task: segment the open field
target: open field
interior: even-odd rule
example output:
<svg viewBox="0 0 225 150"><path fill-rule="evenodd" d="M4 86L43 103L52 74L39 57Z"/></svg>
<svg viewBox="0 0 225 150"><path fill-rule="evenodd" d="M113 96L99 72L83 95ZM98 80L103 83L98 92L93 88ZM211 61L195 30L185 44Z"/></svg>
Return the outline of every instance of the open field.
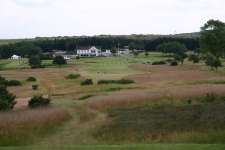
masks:
<svg viewBox="0 0 225 150"><path fill-rule="evenodd" d="M169 58L159 53L151 53L148 57L141 55L136 57L132 56L104 58L82 58L78 60L70 60L67 65L59 67L52 65L50 60L42 62L46 68L38 69L30 69L25 59L20 62L11 60L0 60L0 74L8 79L14 79L22 81L22 86L16 87L9 87L9 91L17 96L17 104L13 114L32 116L33 111L26 108L28 100L34 95L40 94L47 95L51 95L53 108L69 114L70 118L57 122L53 131L45 134L34 134L34 138L29 138L28 143L22 142L18 143L8 139L12 143L0 142L0 146L9 145L7 146L26 145L30 146L34 149L40 147L65 147L65 149L154 149L197 149L224 149L224 145L193 145L194 143L215 144L225 144L224 138L225 134L224 109L225 77L223 68L216 72L209 70L203 63L195 64L186 61L184 65L174 67L167 65L162 65L152 66L150 62L167 59ZM98 85L97 82L102 79L109 80L130 79L136 83L130 84L108 84ZM197 98L204 99L209 92L219 96L219 101L207 102L199 102ZM43 118L34 117L38 120L54 119L54 115L61 116L54 112L49 114L43 110ZM81 86L80 82L88 78L93 79L94 85L86 86ZM70 73L82 75L76 79L66 79L65 77ZM37 78L37 81L32 83L25 81L30 76ZM33 84L39 84L39 89L35 91L31 89ZM139 145L127 146L126 144L149 144L152 143L158 143L154 145ZM0 118L10 122L9 116L3 119L4 113L0 113ZM123 146L106 146L106 144L124 144ZM32 117L27 117L27 122L35 122ZM12 130L12 135L18 135L18 139L22 134L17 133ZM160 143L171 143L171 145L165 145ZM84 144L93 146L79 146ZM41 125L42 121L35 123ZM185 146L184 142L190 144ZM0 123L0 127L5 124ZM177 145L173 143L182 143ZM29 133L36 133L32 131Z"/></svg>

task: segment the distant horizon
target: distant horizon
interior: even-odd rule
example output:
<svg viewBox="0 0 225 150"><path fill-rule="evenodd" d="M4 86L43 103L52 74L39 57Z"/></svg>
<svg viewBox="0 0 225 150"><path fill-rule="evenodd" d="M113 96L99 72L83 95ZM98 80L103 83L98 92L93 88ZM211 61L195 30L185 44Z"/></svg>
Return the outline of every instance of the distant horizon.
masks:
<svg viewBox="0 0 225 150"><path fill-rule="evenodd" d="M81 36L88 37L103 36L127 36L138 35L149 36L147 35L160 36L165 36L176 35L189 34L200 33L200 31L196 31L198 32L190 32L184 33L168 34L150 34L152 33L148 34L104 34L88 35L69 35L71 36L66 35L62 36L64 35L60 36L38 36L32 37L16 38L6 38L4 39L0 38L0 40L21 40L40 38L51 38L66 37L83 37Z"/></svg>

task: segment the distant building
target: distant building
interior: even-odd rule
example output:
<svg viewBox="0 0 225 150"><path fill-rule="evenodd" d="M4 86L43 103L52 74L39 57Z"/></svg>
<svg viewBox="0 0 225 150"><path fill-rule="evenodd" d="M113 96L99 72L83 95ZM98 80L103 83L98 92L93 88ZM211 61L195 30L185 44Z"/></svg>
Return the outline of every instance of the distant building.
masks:
<svg viewBox="0 0 225 150"><path fill-rule="evenodd" d="M66 60L68 60L76 58L76 56L75 52L68 52L59 50L55 50L54 52L53 50L53 57L60 56L61 56Z"/></svg>
<svg viewBox="0 0 225 150"><path fill-rule="evenodd" d="M77 49L77 55L81 57L88 57L95 56L96 57L101 56L101 50L98 49L94 46L90 47L92 48L82 48L84 49L81 48Z"/></svg>
<svg viewBox="0 0 225 150"><path fill-rule="evenodd" d="M106 51L101 51L101 56L105 57L109 57L113 55L111 51L112 50L104 50Z"/></svg>
<svg viewBox="0 0 225 150"><path fill-rule="evenodd" d="M16 55L14 55L12 56L11 57L12 60L17 60L21 59L21 56Z"/></svg>
<svg viewBox="0 0 225 150"><path fill-rule="evenodd" d="M127 46L123 47L125 48L119 49L118 54L119 55L129 55L130 53L129 47Z"/></svg>

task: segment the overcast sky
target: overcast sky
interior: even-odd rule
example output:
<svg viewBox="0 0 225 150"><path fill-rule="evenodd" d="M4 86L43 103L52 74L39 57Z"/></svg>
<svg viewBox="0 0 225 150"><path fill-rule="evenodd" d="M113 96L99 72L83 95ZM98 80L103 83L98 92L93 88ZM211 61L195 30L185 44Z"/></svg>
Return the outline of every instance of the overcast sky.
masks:
<svg viewBox="0 0 225 150"><path fill-rule="evenodd" d="M0 39L11 38L27 38L41 36L61 36L84 35L115 34L166 34L183 33L199 31L199 29L208 19L220 19L221 21L225 21L225 0L0 0Z"/></svg>

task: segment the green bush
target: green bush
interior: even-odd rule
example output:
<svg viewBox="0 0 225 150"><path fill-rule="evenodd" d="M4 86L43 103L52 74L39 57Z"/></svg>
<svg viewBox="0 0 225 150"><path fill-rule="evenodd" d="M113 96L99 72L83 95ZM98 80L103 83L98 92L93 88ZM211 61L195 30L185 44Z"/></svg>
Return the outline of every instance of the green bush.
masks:
<svg viewBox="0 0 225 150"><path fill-rule="evenodd" d="M6 86L21 86L22 84L20 81L16 80L7 80L3 77L0 76L0 85L8 87Z"/></svg>
<svg viewBox="0 0 225 150"><path fill-rule="evenodd" d="M132 80L122 79L120 80L99 80L98 83L99 85L104 84L131 84L135 82Z"/></svg>
<svg viewBox="0 0 225 150"><path fill-rule="evenodd" d="M39 86L40 85L32 85L32 89L34 90L38 90Z"/></svg>
<svg viewBox="0 0 225 150"><path fill-rule="evenodd" d="M82 75L78 74L70 74L65 77L67 79L76 79L80 77Z"/></svg>
<svg viewBox="0 0 225 150"><path fill-rule="evenodd" d="M15 96L7 91L6 86L0 85L0 111L4 111L13 109L15 104L16 104L15 97Z"/></svg>
<svg viewBox="0 0 225 150"><path fill-rule="evenodd" d="M214 68L219 69L217 68L222 67L222 63L220 59L217 57L211 54L208 54L206 58L206 62L205 62L207 66L209 66L213 69Z"/></svg>
<svg viewBox="0 0 225 150"><path fill-rule="evenodd" d="M67 63L67 61L63 58L65 57L60 56L56 56L53 60L53 64L56 65L66 65Z"/></svg>
<svg viewBox="0 0 225 150"><path fill-rule="evenodd" d="M91 79L87 79L81 82L82 87L83 86L88 85L93 85L93 80Z"/></svg>
<svg viewBox="0 0 225 150"><path fill-rule="evenodd" d="M164 61L156 61L151 64L153 65L163 65L168 64Z"/></svg>
<svg viewBox="0 0 225 150"><path fill-rule="evenodd" d="M35 96L32 98L31 99L28 104L29 107L32 108L44 107L49 105L51 100L49 98L45 98L42 96Z"/></svg>
<svg viewBox="0 0 225 150"><path fill-rule="evenodd" d="M38 80L34 77L28 77L26 81L29 82L36 82Z"/></svg>
<svg viewBox="0 0 225 150"><path fill-rule="evenodd" d="M177 61L173 61L169 64L172 66L178 66L178 62Z"/></svg>
<svg viewBox="0 0 225 150"><path fill-rule="evenodd" d="M4 78L5 77L0 76L0 85L5 86L6 86L8 81Z"/></svg>
<svg viewBox="0 0 225 150"><path fill-rule="evenodd" d="M199 63L200 61L200 57L198 55L194 54L193 54L189 56L188 60L193 62L194 63Z"/></svg>
<svg viewBox="0 0 225 150"><path fill-rule="evenodd" d="M21 86L22 84L20 81L16 80L10 80L8 81L7 82L7 86Z"/></svg>
<svg viewBox="0 0 225 150"><path fill-rule="evenodd" d="M79 98L78 100L85 100L94 96L96 95L88 94L90 95L85 95Z"/></svg>

